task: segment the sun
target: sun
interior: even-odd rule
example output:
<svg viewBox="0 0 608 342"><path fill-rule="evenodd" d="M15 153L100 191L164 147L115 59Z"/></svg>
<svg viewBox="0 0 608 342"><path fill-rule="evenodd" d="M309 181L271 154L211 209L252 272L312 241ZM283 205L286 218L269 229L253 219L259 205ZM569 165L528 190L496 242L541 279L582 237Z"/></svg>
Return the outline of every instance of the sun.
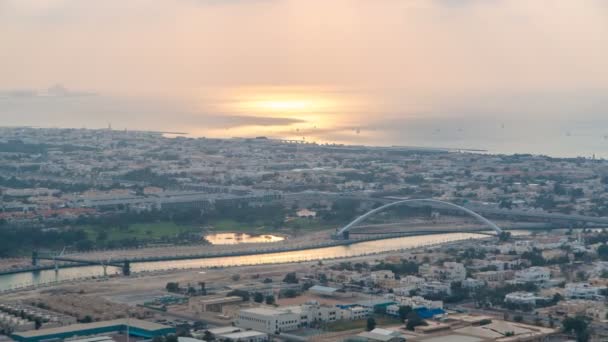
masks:
<svg viewBox="0 0 608 342"><path fill-rule="evenodd" d="M263 110L276 111L293 111L310 110L315 107L314 104L307 100L264 100L262 101L254 102L253 105L255 107Z"/></svg>

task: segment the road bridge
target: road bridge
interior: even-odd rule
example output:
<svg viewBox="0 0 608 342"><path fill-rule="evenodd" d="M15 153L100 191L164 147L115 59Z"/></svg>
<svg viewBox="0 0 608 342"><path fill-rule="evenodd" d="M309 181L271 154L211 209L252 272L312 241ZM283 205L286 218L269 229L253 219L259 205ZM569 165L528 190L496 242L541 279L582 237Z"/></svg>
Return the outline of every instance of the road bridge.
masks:
<svg viewBox="0 0 608 342"><path fill-rule="evenodd" d="M588 224L604 225L608 226L608 217L601 217L547 212L538 210L506 209L468 203L462 206L467 208L485 217L524 220L536 222L545 222L558 223L568 225L584 226ZM333 200L346 199L385 204L405 199L401 197L372 197L353 192L354 193L340 193L317 191L307 191L303 192L283 195L284 200L289 201L296 202L300 199L308 201L323 200ZM437 207L431 203L424 203L412 202L407 205L414 206L420 206L429 205Z"/></svg>
<svg viewBox="0 0 608 342"><path fill-rule="evenodd" d="M503 233L502 229L492 222L475 212L467 208L448 202L432 199L406 199L389 203L368 211L337 231L334 237L340 239L349 239L349 233L352 228L353 227L367 219L368 217L392 207L410 203L419 203L440 205L463 212L473 217L486 225L495 231L499 235Z"/></svg>

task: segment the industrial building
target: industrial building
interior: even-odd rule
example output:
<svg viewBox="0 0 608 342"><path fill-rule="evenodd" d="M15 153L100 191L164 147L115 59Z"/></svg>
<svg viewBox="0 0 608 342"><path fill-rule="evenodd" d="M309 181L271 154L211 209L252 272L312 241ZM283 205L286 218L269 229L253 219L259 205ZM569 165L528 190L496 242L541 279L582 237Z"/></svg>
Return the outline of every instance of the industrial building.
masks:
<svg viewBox="0 0 608 342"><path fill-rule="evenodd" d="M27 331L28 332L16 332L11 335L11 338L20 342L36 342L57 339L63 339L113 333L126 333L128 328L129 335L144 338L150 338L172 334L176 332L175 328L151 322L135 319L120 319L114 320L90 323L75 324L61 327Z"/></svg>

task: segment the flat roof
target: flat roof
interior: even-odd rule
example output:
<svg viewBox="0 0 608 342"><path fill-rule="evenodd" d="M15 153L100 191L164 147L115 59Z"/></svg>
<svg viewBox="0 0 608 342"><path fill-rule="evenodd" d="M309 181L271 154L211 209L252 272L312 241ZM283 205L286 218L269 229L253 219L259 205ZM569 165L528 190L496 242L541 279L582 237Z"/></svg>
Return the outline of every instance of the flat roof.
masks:
<svg viewBox="0 0 608 342"><path fill-rule="evenodd" d="M172 327L152 322L136 319L118 319L114 320L88 323L81 323L58 327L21 332L16 332L12 334L24 338L30 338L58 334L62 334L100 328L105 328L115 326L126 326L128 320L128 325L131 327L142 329L142 330L153 331L172 328Z"/></svg>
<svg viewBox="0 0 608 342"><path fill-rule="evenodd" d="M225 326L227 327L222 327L207 329L208 332L214 335L220 334L224 334L236 332L241 331L241 329L237 327L231 326Z"/></svg>
<svg viewBox="0 0 608 342"><path fill-rule="evenodd" d="M265 333L253 330L247 330L249 331L245 331L221 335L222 338L233 339L245 338L259 336L267 336L267 334Z"/></svg>
<svg viewBox="0 0 608 342"><path fill-rule="evenodd" d="M213 304L219 304L232 302L239 301L243 301L243 298L238 296L229 296L227 297L219 297L203 299L199 300L199 303L208 305Z"/></svg>
<svg viewBox="0 0 608 342"><path fill-rule="evenodd" d="M324 293L328 293L330 294L335 292L339 289L325 286L315 285L311 287L310 286L309 291L321 292Z"/></svg>
<svg viewBox="0 0 608 342"><path fill-rule="evenodd" d="M450 334L448 335L439 336L428 338L430 339L424 339L420 341L427 342L480 342L484 340L482 339L477 337L455 334Z"/></svg>
<svg viewBox="0 0 608 342"><path fill-rule="evenodd" d="M287 313L291 313L287 310L282 310L278 309L261 307L257 307L257 308L244 309L240 311L242 312L251 313L262 315L267 315L272 316L279 315L283 315Z"/></svg>

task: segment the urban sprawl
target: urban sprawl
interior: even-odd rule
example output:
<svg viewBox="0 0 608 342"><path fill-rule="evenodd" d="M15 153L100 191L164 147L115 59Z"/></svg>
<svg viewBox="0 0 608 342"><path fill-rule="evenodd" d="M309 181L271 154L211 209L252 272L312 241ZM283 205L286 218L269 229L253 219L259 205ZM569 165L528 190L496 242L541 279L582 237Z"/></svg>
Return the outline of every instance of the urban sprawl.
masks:
<svg viewBox="0 0 608 342"><path fill-rule="evenodd" d="M386 147L320 144L272 139L266 137L215 139L145 131L0 127L0 341L165 342L230 341L420 341L424 342L547 341L608 341L608 161L594 158L555 158L533 155L495 155L480 151L390 146ZM347 224L367 213L366 217L351 228ZM501 230L491 229L483 219L489 220Z"/></svg>

